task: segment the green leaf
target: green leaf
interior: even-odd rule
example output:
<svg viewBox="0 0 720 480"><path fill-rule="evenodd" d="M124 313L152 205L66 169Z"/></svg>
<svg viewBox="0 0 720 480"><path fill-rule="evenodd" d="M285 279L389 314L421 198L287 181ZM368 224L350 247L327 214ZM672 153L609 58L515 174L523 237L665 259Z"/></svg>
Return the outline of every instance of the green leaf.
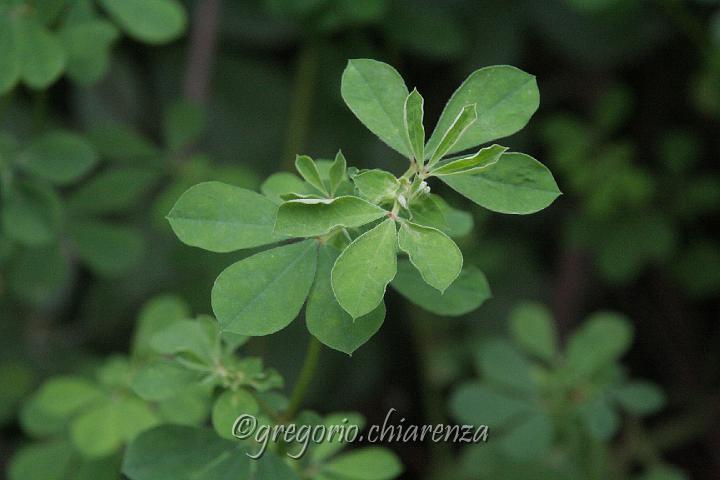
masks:
<svg viewBox="0 0 720 480"><path fill-rule="evenodd" d="M321 462L330 457L343 448L347 443L341 432L346 432L350 426L356 426L361 432L365 424L365 419L359 413L353 412L339 412L327 415L323 420L322 424L327 428L328 435L321 443L315 444L310 452L311 461L316 462ZM345 430L341 429L345 426Z"/></svg>
<svg viewBox="0 0 720 480"><path fill-rule="evenodd" d="M286 237L276 234L273 230L277 213L277 206L265 197L255 192L219 182L204 182L191 187L177 201L167 217L174 232L183 243L216 252L228 252L241 249L251 248L277 242Z"/></svg>
<svg viewBox="0 0 720 480"><path fill-rule="evenodd" d="M218 436L215 430L174 425L164 425L145 432L137 437L127 448L123 462L122 473L132 480L223 480L251 478L251 461L239 442L226 440Z"/></svg>
<svg viewBox="0 0 720 480"><path fill-rule="evenodd" d="M15 25L18 30L16 39L21 65L21 77L28 86L35 89L45 89L59 78L65 66L65 55L62 45L57 36L49 31L41 25L32 17L20 15Z"/></svg>
<svg viewBox="0 0 720 480"><path fill-rule="evenodd" d="M85 174L97 163L98 157L93 147L81 137L73 133L61 131L55 131L46 134L31 143L18 157L17 162L24 170L34 175L57 184L67 184L77 179Z"/></svg>
<svg viewBox="0 0 720 480"><path fill-rule="evenodd" d="M387 449L379 447L367 447L340 455L328 463L323 467L323 471L328 474L350 480L389 480L397 477L402 473L403 469L402 465L397 457L394 453Z"/></svg>
<svg viewBox="0 0 720 480"><path fill-rule="evenodd" d="M536 390L536 383L530 372L530 365L527 360L513 345L502 339L494 339L481 344L478 355L479 366L485 380L494 384L509 387L519 392L532 393Z"/></svg>
<svg viewBox="0 0 720 480"><path fill-rule="evenodd" d="M397 191L400 186L398 179L390 173L379 169L373 169L360 172L352 178L354 184L361 196L373 203L378 204L394 199Z"/></svg>
<svg viewBox="0 0 720 480"><path fill-rule="evenodd" d="M501 450L509 456L514 459L525 461L536 458L546 453L553 446L554 432L552 421L544 412L534 412L518 424L514 426L499 439L499 446Z"/></svg>
<svg viewBox="0 0 720 480"><path fill-rule="evenodd" d="M21 56L19 42L19 38L14 24L17 20L0 9L0 95L3 95L12 89L19 80L21 71Z"/></svg>
<svg viewBox="0 0 720 480"><path fill-rule="evenodd" d="M513 67L507 66L495 66L479 69L472 73L454 93L443 111L436 127L426 146L426 156L437 149L443 135L449 128L466 105L475 105L477 110L477 119L447 153L462 151L490 141L511 135L524 127L539 105L539 94L535 77Z"/></svg>
<svg viewBox="0 0 720 480"><path fill-rule="evenodd" d="M507 150L507 148L496 144L481 149L476 153L470 156L444 162L431 169L430 174L434 176L440 176L467 173L472 173L488 167L496 163Z"/></svg>
<svg viewBox="0 0 720 480"><path fill-rule="evenodd" d="M368 59L354 59L349 61L342 75L341 90L342 97L347 105L355 115L366 127L388 145L406 157L412 157L404 123L404 104L409 92L402 78L395 69L384 63Z"/></svg>
<svg viewBox="0 0 720 480"><path fill-rule="evenodd" d="M250 392L243 389L239 389L235 391L227 390L218 397L213 406L212 411L212 423L215 430L221 437L234 440L233 429L236 419L242 414L254 415L258 413L259 409L258 403Z"/></svg>
<svg viewBox="0 0 720 480"><path fill-rule="evenodd" d="M334 195L338 188L347 178L347 162L341 151L338 151L334 160L330 167L328 174L330 186L330 193Z"/></svg>
<svg viewBox="0 0 720 480"><path fill-rule="evenodd" d="M398 242L399 248L408 254L411 262L419 271L424 281L442 293L449 287L462 271L463 257L457 245L447 235L436 229L419 225L407 221L402 223L398 235Z"/></svg>
<svg viewBox="0 0 720 480"><path fill-rule="evenodd" d="M339 254L337 250L330 246L325 245L320 248L315 281L308 297L305 315L308 329L312 335L329 347L351 355L358 348L369 340L380 329L385 317L385 306L382 302L370 313L354 320L340 307L333 293L331 282L331 270Z"/></svg>
<svg viewBox="0 0 720 480"><path fill-rule="evenodd" d="M387 285L395 276L397 269L397 233L395 223L391 218L384 221L372 229L356 238L340 255L334 265L331 274L332 287L336 298L343 309L356 319L373 311L382 301Z"/></svg>
<svg viewBox="0 0 720 480"><path fill-rule="evenodd" d="M579 407L579 412L580 419L587 429L589 433L594 439L602 441L609 441L619 428L620 420L619 416L613 407L603 395L597 395L593 398Z"/></svg>
<svg viewBox="0 0 720 480"><path fill-rule="evenodd" d="M463 268L458 277L443 294L426 283L409 261L400 260L398 264L398 273L392 283L393 288L409 300L422 308L438 315L447 316L456 316L463 315L477 308L492 296L489 286L484 274L477 268L471 265L467 265Z"/></svg>
<svg viewBox="0 0 720 480"><path fill-rule="evenodd" d="M181 101L172 105L167 111L163 119L163 135L165 142L169 149L175 151L192 144L198 140L204 130L206 122L206 116L204 110L198 105L185 101Z"/></svg>
<svg viewBox="0 0 720 480"><path fill-rule="evenodd" d="M515 308L510 314L510 332L517 343L527 352L550 362L558 354L558 341L554 321L549 311L542 305L538 303L525 303Z"/></svg>
<svg viewBox="0 0 720 480"><path fill-rule="evenodd" d="M322 180L317 166L313 159L305 155L297 155L295 162L295 168L305 181L321 192L327 194L327 190Z"/></svg>
<svg viewBox="0 0 720 480"><path fill-rule="evenodd" d="M69 259L56 242L52 244L37 248L25 248L15 255L9 269L8 276L9 283L14 293L18 298L33 304L44 304L55 299L62 290L67 287L71 279L71 272Z"/></svg>
<svg viewBox="0 0 720 480"><path fill-rule="evenodd" d="M511 424L519 417L525 416L533 410L533 405L523 399L495 391L486 386L475 383L467 383L460 386L451 396L449 406L452 416L463 423L477 426L487 425L491 428L500 428Z"/></svg>
<svg viewBox="0 0 720 480"><path fill-rule="evenodd" d="M144 250L144 240L140 231L133 227L117 225L100 221L90 220L71 223L68 227L68 232L79 257L87 264L90 269L100 276L112 278L120 276L128 272L139 264L143 256Z"/></svg>
<svg viewBox="0 0 720 480"><path fill-rule="evenodd" d="M424 100L417 90L418 89L414 89L406 98L404 106L404 123L413 155L417 162L424 162L424 157L425 131L423 126L424 108Z"/></svg>
<svg viewBox="0 0 720 480"><path fill-rule="evenodd" d="M317 243L314 239L282 246L256 254L232 265L223 271L217 279L212 290L212 308L223 330L243 335L252 336L266 335L277 331L288 325L298 314L308 294L314 278L317 260Z"/></svg>
<svg viewBox="0 0 720 480"><path fill-rule="evenodd" d="M460 139L466 131L477 119L477 115L476 104L464 106L447 130L431 155L428 165L432 166L449 152L452 148Z"/></svg>
<svg viewBox="0 0 720 480"><path fill-rule="evenodd" d="M75 213L85 215L119 213L126 211L141 202L145 194L160 176L159 172L150 169L137 167L124 167L105 170L83 184L71 194L68 200L68 209Z"/></svg>
<svg viewBox="0 0 720 480"><path fill-rule="evenodd" d="M498 162L486 168L454 175L443 176L439 178L456 191L479 205L496 212L514 214L527 214L536 212L543 209L549 205L561 194L550 171L543 165L530 156L520 153L504 153Z"/></svg>
<svg viewBox="0 0 720 480"><path fill-rule="evenodd" d="M91 19L65 26L60 32L60 37L67 54L67 75L74 81L83 85L90 85L100 80L107 72L110 62L110 50L112 45L118 38L118 31L110 22L103 20Z"/></svg>
<svg viewBox="0 0 720 480"><path fill-rule="evenodd" d="M284 202L282 196L289 194L305 195L315 193L314 189L295 174L288 172L281 172L270 175L260 187L262 194L269 198L273 203L280 204Z"/></svg>
<svg viewBox="0 0 720 480"><path fill-rule="evenodd" d="M628 349L632 341L633 332L630 323L623 316L609 312L594 313L585 323L582 327L571 336L568 342L566 354L567 365L573 374L580 376L587 376L619 359Z"/></svg>
<svg viewBox="0 0 720 480"><path fill-rule="evenodd" d="M655 413L662 409L666 402L665 396L660 388L654 384L644 381L635 381L630 383L623 385L614 390L613 395L619 404L629 413L641 416L648 415Z"/></svg>
<svg viewBox="0 0 720 480"><path fill-rule="evenodd" d="M667 465L657 464L658 465L651 466L646 473L636 479L638 480L688 480L691 478L681 470L675 467Z"/></svg>
<svg viewBox="0 0 720 480"><path fill-rule="evenodd" d="M9 480L65 480L72 477L72 473L75 468L73 462L75 453L71 443L61 439L46 443L32 444L21 449L12 457L8 470Z"/></svg>
<svg viewBox="0 0 720 480"><path fill-rule="evenodd" d="M182 298L172 295L162 295L154 298L147 302L143 307L139 315L133 340L131 349L133 357L140 358L148 356L153 352L150 345L153 336L176 322L190 317L189 307Z"/></svg>
<svg viewBox="0 0 720 480"><path fill-rule="evenodd" d="M181 4L175 0L98 0L113 18L129 35L137 40L152 44L158 44L168 42L180 36L186 28L187 20L185 11Z"/></svg>
<svg viewBox="0 0 720 480"><path fill-rule="evenodd" d="M154 334L150 340L150 345L155 352L165 355L173 355L181 353L189 353L208 364L212 364L213 355L216 351L217 340L219 333L218 328L209 321L199 320L179 320Z"/></svg>
<svg viewBox="0 0 720 480"><path fill-rule="evenodd" d="M148 162L153 160L157 160L161 153L158 149L142 136L138 133L124 125L108 125L94 129L89 132L89 137L103 158L122 162L135 161ZM117 147L122 144L122 148Z"/></svg>
<svg viewBox="0 0 720 480"><path fill-rule="evenodd" d="M160 359L140 368L132 381L132 388L135 393L145 400L156 401L164 400L179 394L200 380L200 375L196 372L185 368L174 362Z"/></svg>
<svg viewBox="0 0 720 480"><path fill-rule="evenodd" d="M80 410L98 401L102 398L102 393L95 383L82 377L66 376L53 378L44 383L38 392L35 401L35 407L42 411L46 414L57 417L66 417L75 414Z"/></svg>
<svg viewBox="0 0 720 480"><path fill-rule="evenodd" d="M52 188L40 183L25 182L16 184L10 191L7 197L0 206L0 212L3 232L8 237L20 243L30 246L40 246L49 244L56 238L62 219L63 209L58 196Z"/></svg>
<svg viewBox="0 0 720 480"><path fill-rule="evenodd" d="M104 457L117 451L122 445L131 440L141 432L157 425L159 421L151 409L149 405L136 398L125 397L118 400L112 400L99 407L85 413L72 422L70 430L70 435L74 445L85 457L93 458Z"/></svg>
<svg viewBox="0 0 720 480"><path fill-rule="evenodd" d="M359 227L385 216L387 212L383 209L358 197L348 196L343 196L332 199L309 199L293 200L283 203L279 208L275 225L276 234L298 237L312 237L326 234L339 227Z"/></svg>

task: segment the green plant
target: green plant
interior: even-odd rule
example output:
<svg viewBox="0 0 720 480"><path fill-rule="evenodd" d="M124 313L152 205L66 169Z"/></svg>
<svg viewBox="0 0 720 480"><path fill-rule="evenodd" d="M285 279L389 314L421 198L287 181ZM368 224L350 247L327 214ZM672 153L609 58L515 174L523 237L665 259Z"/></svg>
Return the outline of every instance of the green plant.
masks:
<svg viewBox="0 0 720 480"><path fill-rule="evenodd" d="M665 396L659 388L650 382L630 379L619 362L630 346L633 336L631 324L623 316L610 312L595 312L570 335L564 349L560 347L555 325L550 312L540 304L528 303L517 307L510 313L509 324L510 341L504 338L490 338L478 346L475 359L481 379L460 384L452 394L449 407L454 418L464 423L489 425L494 438L486 444L467 447L463 455L463 477L473 478L546 479L605 478L684 479L684 474L665 464L643 434L638 419L658 412L665 404ZM617 436L624 419L635 436L615 450L611 441ZM630 462L638 460L646 472L642 477L631 476Z"/></svg>
<svg viewBox="0 0 720 480"><path fill-rule="evenodd" d="M475 308L490 295L483 274L473 267L463 269L463 256L450 236L466 229L467 218L431 191L427 181L436 178L472 201L492 211L517 214L533 213L548 206L560 193L548 169L528 155L508 152L506 147L492 145L470 154L445 157L512 134L523 127L538 107L539 95L534 77L510 66L490 67L475 71L452 96L426 144L423 122L423 100L416 89L409 93L401 76L391 67L375 60L350 60L342 78L342 95L348 106L365 126L410 162L406 172L399 176L379 169L359 170L348 166L341 151L333 161L315 161L307 156L297 156L295 166L302 179L290 173L272 174L260 188L264 195L218 182L199 183L183 194L167 216L174 231L187 244L219 253L283 243L278 247L255 254L228 267L216 280L212 293L212 307L223 331L252 336L271 334L287 326L296 317L307 300L305 315L309 331L322 343L350 354L377 332L385 317L383 298L388 284L419 305L438 304L430 309L439 313L462 314ZM398 250L410 259L398 261Z"/></svg>

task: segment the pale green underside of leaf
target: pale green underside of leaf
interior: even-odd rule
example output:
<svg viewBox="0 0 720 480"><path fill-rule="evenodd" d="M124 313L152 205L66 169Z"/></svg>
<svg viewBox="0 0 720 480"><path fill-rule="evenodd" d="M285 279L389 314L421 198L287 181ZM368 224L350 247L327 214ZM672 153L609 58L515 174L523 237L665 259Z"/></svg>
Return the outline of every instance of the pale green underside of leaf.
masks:
<svg viewBox="0 0 720 480"><path fill-rule="evenodd" d="M354 320L338 303L333 292L331 282L331 270L339 254L337 250L330 246L321 246L319 253L318 265L315 281L308 298L305 315L309 332L328 347L350 354L371 338L379 329L384 321L385 313L385 307L383 302L368 314Z"/></svg>
<svg viewBox="0 0 720 480"><path fill-rule="evenodd" d="M277 213L277 206L267 198L255 192L219 182L205 182L192 187L183 194L169 213L167 217L175 233L183 243L216 252L227 252L274 243L287 237L276 234L273 230Z"/></svg>
<svg viewBox="0 0 720 480"><path fill-rule="evenodd" d="M368 59L354 59L349 61L342 77L341 92L344 101L359 120L371 131L392 148L407 157L411 156L409 144L405 131L404 120L404 104L409 92L402 78L394 68L384 63Z"/></svg>
<svg viewBox="0 0 720 480"><path fill-rule="evenodd" d="M446 235L437 229L419 225L409 222L405 222L401 225L398 235L398 242L399 248L408 254L411 262L420 273L424 281L442 293L450 286L460 273L463 262L463 256L457 245Z"/></svg>
<svg viewBox="0 0 720 480"><path fill-rule="evenodd" d="M456 118L464 106L475 104L477 109L477 119L447 153L459 152L490 141L511 135L524 127L539 105L539 94L535 77L511 66L493 66L480 69L472 73L454 93L443 111L436 127L426 146L426 157L437 148L444 134Z"/></svg>
<svg viewBox="0 0 720 480"><path fill-rule="evenodd" d="M479 205L495 212L513 214L527 214L536 212L549 206L561 193L550 171L542 164L530 156L520 153L504 153L497 162L490 166L476 171L454 175L442 176L441 180L456 191Z"/></svg>
<svg viewBox="0 0 720 480"><path fill-rule="evenodd" d="M385 210L360 198L351 196L343 196L329 200L292 200L281 205L278 211L275 227L276 234L297 237L307 237L323 235L339 227L346 227L350 228L362 226L385 215Z"/></svg>
<svg viewBox="0 0 720 480"><path fill-rule="evenodd" d="M433 165L448 153L452 151L453 146L461 139L464 133L477 119L477 111L475 103L463 107L460 111L439 142L436 148L430 156L429 165Z"/></svg>
<svg viewBox="0 0 720 480"><path fill-rule="evenodd" d="M333 291L338 302L346 312L356 319L370 313L381 303L384 296L387 284L395 277L397 266L397 235L395 221L388 219L357 238L343 251L336 261L331 274Z"/></svg>
<svg viewBox="0 0 720 480"><path fill-rule="evenodd" d="M404 107L404 114L405 126L414 158L419 161L423 161L424 157L425 132L423 123L424 111L424 100L417 90L413 89L406 99Z"/></svg>
<svg viewBox="0 0 720 480"><path fill-rule="evenodd" d="M314 278L317 260L317 243L314 239L278 247L253 255L230 266L219 275L212 289L212 308L223 330L245 336L258 336L273 333L287 326L298 314L308 294Z"/></svg>
<svg viewBox="0 0 720 480"><path fill-rule="evenodd" d="M465 314L477 308L492 296L489 286L484 274L478 269L471 265L466 265L458 277L446 291L442 294L437 290L426 283L409 261L401 260L398 263L398 272L392 283L392 287L409 300L422 308L438 315L451 316L457 316Z"/></svg>

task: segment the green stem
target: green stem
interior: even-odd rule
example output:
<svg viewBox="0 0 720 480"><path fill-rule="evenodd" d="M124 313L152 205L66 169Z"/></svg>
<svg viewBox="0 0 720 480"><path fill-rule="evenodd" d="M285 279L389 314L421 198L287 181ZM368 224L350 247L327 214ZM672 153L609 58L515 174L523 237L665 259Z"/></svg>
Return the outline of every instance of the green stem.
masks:
<svg viewBox="0 0 720 480"><path fill-rule="evenodd" d="M313 379L318 364L321 348L321 343L315 337L311 335L308 345L304 362L297 381L291 395L288 407L283 416L284 420L291 420L296 416L301 407L309 386Z"/></svg>
<svg viewBox="0 0 720 480"><path fill-rule="evenodd" d="M287 169L292 169L294 158L302 149L306 140L310 119L315 89L315 81L319 65L319 50L315 41L307 40L299 53L295 75L292 107L290 113L283 165Z"/></svg>

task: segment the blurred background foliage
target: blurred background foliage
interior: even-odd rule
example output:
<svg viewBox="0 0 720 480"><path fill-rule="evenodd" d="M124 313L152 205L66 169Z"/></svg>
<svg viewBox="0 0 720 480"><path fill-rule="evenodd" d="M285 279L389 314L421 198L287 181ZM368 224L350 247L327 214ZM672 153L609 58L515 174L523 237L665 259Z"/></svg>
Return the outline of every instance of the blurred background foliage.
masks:
<svg viewBox="0 0 720 480"><path fill-rule="evenodd" d="M454 87L473 70L486 65L511 64L537 75L542 97L540 109L528 127L504 143L532 154L551 168L565 194L548 210L523 219L480 212L456 195L450 199L474 212L475 228L459 240L467 261L485 271L495 296L474 312L453 319L424 313L392 294L384 329L351 358L325 349L309 404L319 411L355 409L377 424L391 406L415 424L457 421L492 424L495 413L482 392L496 394L494 380L514 381L523 395L540 395L541 409L513 428L466 452L444 444L393 444L406 466L406 478L609 478L609 471L657 479L720 478L720 332L719 328L720 256L717 215L720 205L720 3L716 0L187 0L0 0L0 441L3 465L25 441L17 419L19 408L46 376L62 373L88 374L114 354L127 352L139 306L158 293L177 293L195 312L208 312L212 281L233 259L184 246L174 238L164 217L181 192L198 181L218 180L256 190L267 174L290 169L295 152L330 159L340 147L353 165L403 172L404 162L362 127L340 100L339 79L348 58L369 57L391 63L426 95L426 118L434 121ZM251 341L246 348L293 382L306 340L304 326L296 322L282 333ZM519 315L535 318L553 332L553 354L509 332ZM574 351L609 351L600 368L569 375ZM590 314L598 310L621 312L602 314L621 331L593 338ZM578 428L591 432L585 450L573 449ZM513 456L517 452L540 452L544 461ZM637 393L627 376L649 379ZM539 349L542 375L533 368Z"/></svg>

